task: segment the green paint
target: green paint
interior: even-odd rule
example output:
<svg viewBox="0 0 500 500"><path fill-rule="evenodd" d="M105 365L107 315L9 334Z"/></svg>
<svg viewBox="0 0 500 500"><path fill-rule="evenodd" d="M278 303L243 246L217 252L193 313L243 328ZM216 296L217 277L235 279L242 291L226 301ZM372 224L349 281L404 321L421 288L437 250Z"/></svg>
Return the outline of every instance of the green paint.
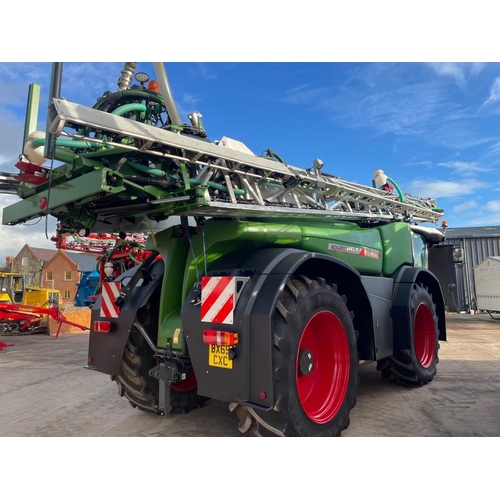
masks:
<svg viewBox="0 0 500 500"><path fill-rule="evenodd" d="M383 269L383 273L386 277L392 275L398 267L404 264L411 265L413 261L412 252L411 236L408 224L403 222L395 222L397 223L388 224L377 227L381 237L383 248L384 258Z"/></svg>
<svg viewBox="0 0 500 500"><path fill-rule="evenodd" d="M383 262L382 245L379 232L375 229L361 229L356 224L342 223L333 223L325 227L319 227L301 226L303 238L300 248L306 250L330 255L343 261L355 268L362 274L381 275Z"/></svg>
<svg viewBox="0 0 500 500"><path fill-rule="evenodd" d="M165 347L167 343L172 343L175 330L181 328L180 315L180 311L185 297L182 292L183 279L186 260L186 241L180 234L180 226L174 226L155 234L156 248L153 243L153 238L149 238L145 247L151 249L155 248L160 252L165 265L165 271L164 275L160 301L158 344L161 347ZM182 337L179 337L179 344L173 347L177 349L182 346Z"/></svg>
<svg viewBox="0 0 500 500"><path fill-rule="evenodd" d="M375 228L362 228L352 223L331 223L307 221L307 225L298 225L286 223L212 220L206 222L204 231L206 255L206 265L209 270L219 262L225 263L230 254L237 268L251 255L261 249L273 247L296 248L333 256L351 265L363 274L376 275L391 275L398 266L412 262L410 234L407 223L394 223ZM190 227L190 235L193 246L195 262L191 251L187 251L186 243L179 225L160 232L155 235L156 247L151 236L145 246L149 249L156 248L161 254L166 266L162 289L158 343L160 347L173 342L174 332L181 327L180 312L183 302L198 278L204 275L203 234ZM180 349L182 344L180 341L173 349ZM362 249L369 254L362 255L358 253ZM328 250L331 244L337 251ZM345 251L338 251L339 247Z"/></svg>
<svg viewBox="0 0 500 500"><path fill-rule="evenodd" d="M186 240L180 236L180 227L176 226L155 234L156 248L153 244L153 238L149 238L145 248L151 249L155 248L160 252L166 264L166 271L164 276L160 315L160 328L158 338L158 345L163 348L167 342L171 344L175 330L180 327L180 310L185 299L197 279L197 274L191 251L186 254ZM208 268L220 259L234 252L241 252L246 255L261 248L276 246L296 246L300 243L301 235L299 226L276 224L267 224L252 222L226 221L208 220L205 226L205 240L207 264ZM204 275L203 241L202 234L195 234L193 227L191 237L199 276Z"/></svg>
<svg viewBox="0 0 500 500"><path fill-rule="evenodd" d="M125 189L120 177L116 176L113 172L108 169L100 169L70 180L61 185L56 189L51 189L50 196L50 207L51 215L57 216L58 214L74 210L77 212L81 212L85 210L85 205L89 203L95 195L104 193L109 194L119 193ZM38 205L41 198L48 198L48 185L46 183L41 186L42 190L34 194L28 198L15 204L5 207L3 214L3 224L21 223L23 221L46 214L46 210L41 210ZM117 177L116 185L112 186L109 185L110 176ZM68 209L67 204L78 203L82 205Z"/></svg>

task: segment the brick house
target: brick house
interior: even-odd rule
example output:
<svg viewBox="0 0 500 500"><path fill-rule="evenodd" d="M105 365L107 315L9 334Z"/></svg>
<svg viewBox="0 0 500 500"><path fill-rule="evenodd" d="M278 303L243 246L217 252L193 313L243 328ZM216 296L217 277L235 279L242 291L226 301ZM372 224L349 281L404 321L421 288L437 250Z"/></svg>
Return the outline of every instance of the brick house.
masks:
<svg viewBox="0 0 500 500"><path fill-rule="evenodd" d="M9 271L24 275L25 286L40 286L60 290L60 303L73 304L76 292L77 285L80 281L82 272L91 271L96 267L96 255L86 254L61 250L45 249L30 247L27 243L16 256L12 258Z"/></svg>
<svg viewBox="0 0 500 500"><path fill-rule="evenodd" d="M60 301L64 304L73 304L77 288L77 285L80 281L82 272L90 271L95 268L96 260L95 255L69 252L59 249L46 265L43 267L43 275L42 286L56 289L60 291Z"/></svg>
<svg viewBox="0 0 500 500"><path fill-rule="evenodd" d="M0 272L6 273L7 272L11 272L12 266L12 262L14 258L13 256L7 256L5 260L5 266L1 267L0 268Z"/></svg>
<svg viewBox="0 0 500 500"><path fill-rule="evenodd" d="M12 260L11 267L11 272L22 274L25 278L25 286L42 286L42 277L44 268L48 263L56 254L57 250L30 247L27 243Z"/></svg>

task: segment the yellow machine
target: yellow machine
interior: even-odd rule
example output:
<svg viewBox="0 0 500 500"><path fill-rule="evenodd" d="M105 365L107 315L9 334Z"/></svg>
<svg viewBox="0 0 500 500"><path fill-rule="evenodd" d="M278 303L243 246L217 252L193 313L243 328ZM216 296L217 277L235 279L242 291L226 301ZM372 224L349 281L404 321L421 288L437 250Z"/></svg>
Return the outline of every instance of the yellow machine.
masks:
<svg viewBox="0 0 500 500"><path fill-rule="evenodd" d="M58 306L59 304L60 292L57 290L47 288L30 286L31 287L25 287L23 296L22 305L30 305L39 307L46 306Z"/></svg>
<svg viewBox="0 0 500 500"><path fill-rule="evenodd" d="M16 273L6 272L0 272L0 303L19 303L23 301L24 278L22 275Z"/></svg>
<svg viewBox="0 0 500 500"><path fill-rule="evenodd" d="M21 304L41 307L46 306L58 305L60 300L60 291L48 288L32 286L24 286L24 276L16 273L2 272L0 275L0 303L17 303Z"/></svg>

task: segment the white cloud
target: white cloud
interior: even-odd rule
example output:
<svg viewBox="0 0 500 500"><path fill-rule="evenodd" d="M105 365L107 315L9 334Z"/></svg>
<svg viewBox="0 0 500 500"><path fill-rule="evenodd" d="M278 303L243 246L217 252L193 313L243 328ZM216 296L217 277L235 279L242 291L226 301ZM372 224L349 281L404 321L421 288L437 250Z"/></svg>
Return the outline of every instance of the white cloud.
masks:
<svg viewBox="0 0 500 500"><path fill-rule="evenodd" d="M481 216L476 218L461 222L461 227L478 226L498 226L500 223L500 219L499 214L494 214L490 215Z"/></svg>
<svg viewBox="0 0 500 500"><path fill-rule="evenodd" d="M19 156L22 152L23 147L22 140L23 142L24 121L15 116L13 113L1 106L0 107L0 170L3 171L12 172L16 171L15 164Z"/></svg>
<svg viewBox="0 0 500 500"><path fill-rule="evenodd" d="M403 165L403 166L408 167L419 166L430 167L432 166L432 162L430 161L420 161L416 162L410 162Z"/></svg>
<svg viewBox="0 0 500 500"><path fill-rule="evenodd" d="M213 65L209 66L205 63L199 63L198 66L199 71L204 79L213 79L217 77L219 75L213 69Z"/></svg>
<svg viewBox="0 0 500 500"><path fill-rule="evenodd" d="M475 63L471 63L471 75L474 76L478 75L486 66L486 63L478 62L473 62Z"/></svg>
<svg viewBox="0 0 500 500"><path fill-rule="evenodd" d="M479 172L487 172L491 170L486 168L479 166L477 162L467 162L453 161L444 162L438 163L438 166L441 166L455 170L456 173L460 175L467 176Z"/></svg>
<svg viewBox="0 0 500 500"><path fill-rule="evenodd" d="M443 116L447 107L446 98L439 85L424 83L418 83L378 92L357 91L348 89L333 99L324 101L321 106L332 113L332 118L346 126L354 128L365 127L373 128L382 134L391 133L398 135L423 135L428 131L429 125L434 123L439 116Z"/></svg>
<svg viewBox="0 0 500 500"><path fill-rule="evenodd" d="M500 212L500 200L491 200L486 204L486 208L491 211L496 212Z"/></svg>
<svg viewBox="0 0 500 500"><path fill-rule="evenodd" d="M279 101L292 104L306 104L312 102L316 102L319 98L323 98L328 95L329 89L327 88L310 88L310 84L302 84L286 91L284 96Z"/></svg>
<svg viewBox="0 0 500 500"><path fill-rule="evenodd" d="M439 119L439 125L431 124L427 124L426 138L432 144L439 145L454 150L462 150L490 142L496 140L496 137L484 136L484 132L475 131L471 126L471 122L466 121L466 116L461 119L455 119L445 112Z"/></svg>
<svg viewBox="0 0 500 500"><path fill-rule="evenodd" d="M450 77L456 81L459 86L464 86L468 78L476 76L485 68L486 64L481 62L467 63L445 62L428 63L438 76Z"/></svg>
<svg viewBox="0 0 500 500"><path fill-rule="evenodd" d="M415 180L410 183L409 191L415 196L425 198L429 197L435 199L449 198L461 196L473 193L478 189L483 188L488 186L488 184L472 179L462 182L443 181L428 179L430 180Z"/></svg>
<svg viewBox="0 0 500 500"><path fill-rule="evenodd" d="M490 94L488 99L485 101L481 107L483 107L496 102L500 100L500 77L497 77L494 81L490 90Z"/></svg>
<svg viewBox="0 0 500 500"><path fill-rule="evenodd" d="M462 64L458 63L429 63L432 69L440 76L450 76L457 81L458 85L462 85L465 83L465 79L464 70Z"/></svg>
<svg viewBox="0 0 500 500"><path fill-rule="evenodd" d="M63 72L61 92L62 96L70 100L74 100L85 105L93 106L98 98L106 91L111 91L113 92L118 90L117 83L124 65L124 63L64 63L62 72ZM138 64L137 71L140 71Z"/></svg>
<svg viewBox="0 0 500 500"><path fill-rule="evenodd" d="M282 102L300 105L309 104L316 109L323 109L330 115L332 120L344 127L351 128L369 128L376 131L376 135L393 134L397 136L422 137L429 143L455 150L462 150L496 140L480 130L476 119L477 105L464 105L470 101L459 98L456 91L450 91L449 78L459 83L462 90L468 80L482 71L485 65L481 63L432 63L428 65L394 64L375 63L354 66L342 84L334 87L316 87L312 84L302 84L290 89L281 98ZM429 78L429 74L418 69L427 67L443 78ZM397 142L393 148L393 152L401 150Z"/></svg>
<svg viewBox="0 0 500 500"><path fill-rule="evenodd" d="M192 67L190 69L191 74L195 77L201 76L200 77L205 80L210 80L214 79L218 77L218 73L213 69L215 65L208 65L207 63L201 62L202 63L197 63Z"/></svg>
<svg viewBox="0 0 500 500"><path fill-rule="evenodd" d="M198 104L200 100L196 95L188 93L184 93L180 100L176 100L176 106L180 116L184 123L188 123L187 115L195 111L199 111Z"/></svg>
<svg viewBox="0 0 500 500"><path fill-rule="evenodd" d="M49 240L45 236L45 219L38 219L24 225L12 226L1 225L4 207L17 203L20 199L15 195L0 194L0 263L4 263L7 256L16 256L23 246L27 243L32 247L55 249L55 244L50 239L56 232L56 222L53 217L49 217L47 232Z"/></svg>
<svg viewBox="0 0 500 500"><path fill-rule="evenodd" d="M470 210L471 210L478 207L477 203L473 200L468 201L455 206L453 209L454 212L462 212Z"/></svg>

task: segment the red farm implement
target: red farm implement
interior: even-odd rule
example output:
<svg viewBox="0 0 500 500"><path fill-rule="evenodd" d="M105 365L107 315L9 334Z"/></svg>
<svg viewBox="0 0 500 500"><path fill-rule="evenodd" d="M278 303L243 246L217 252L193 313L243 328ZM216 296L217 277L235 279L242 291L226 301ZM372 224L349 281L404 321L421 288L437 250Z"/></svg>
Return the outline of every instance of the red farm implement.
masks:
<svg viewBox="0 0 500 500"><path fill-rule="evenodd" d="M62 323L85 330L89 327L68 321L59 308L55 306L49 307L43 307L14 304L0 304L0 333L4 335L25 334L32 332L40 327L45 316L49 317L58 323L58 328L55 337L57 339L59 335Z"/></svg>

